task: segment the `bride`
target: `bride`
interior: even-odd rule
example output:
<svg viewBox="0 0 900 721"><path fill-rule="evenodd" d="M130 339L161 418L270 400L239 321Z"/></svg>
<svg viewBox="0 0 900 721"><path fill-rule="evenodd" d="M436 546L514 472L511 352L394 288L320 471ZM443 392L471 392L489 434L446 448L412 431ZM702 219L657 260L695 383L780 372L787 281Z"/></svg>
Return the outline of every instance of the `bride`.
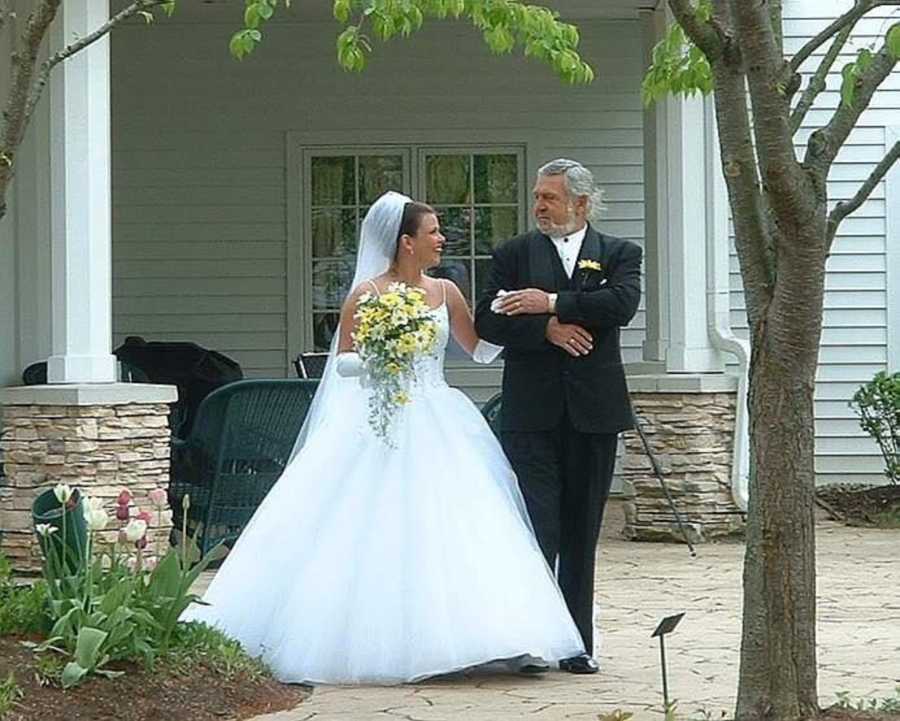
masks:
<svg viewBox="0 0 900 721"><path fill-rule="evenodd" d="M281 681L317 683L401 683L442 674L500 659L530 658L539 671L546 667L536 659L559 660L583 653L582 641L534 537L516 479L497 441L475 406L443 379L443 353L451 333L462 348L484 363L497 354L477 338L466 302L455 284L426 276L424 271L439 264L444 241L433 209L390 191L375 201L363 221L353 290L345 303L328 366L291 460L209 586L202 605L189 607L182 619L208 622L240 641L249 654L262 657ZM417 360L410 404L402 407L393 424L393 444L385 444L368 425L367 380L353 375L360 370L351 335L357 298L363 293L379 293L396 281L424 291L438 330L437 353Z"/></svg>

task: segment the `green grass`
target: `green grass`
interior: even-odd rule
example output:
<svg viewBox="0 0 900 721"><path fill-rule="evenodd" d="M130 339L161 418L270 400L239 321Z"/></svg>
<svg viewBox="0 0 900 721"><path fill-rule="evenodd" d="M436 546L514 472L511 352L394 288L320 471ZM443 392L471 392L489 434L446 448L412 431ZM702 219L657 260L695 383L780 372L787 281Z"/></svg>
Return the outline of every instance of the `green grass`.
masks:
<svg viewBox="0 0 900 721"><path fill-rule="evenodd" d="M0 554L0 636L19 634L25 635L45 632L49 630L50 623L48 613L47 590L43 579L31 585L16 584L12 577L12 570L7 559Z"/></svg>
<svg viewBox="0 0 900 721"><path fill-rule="evenodd" d="M22 692L16 682L14 675L11 672L5 681L0 682L0 719L4 718L7 713L12 709L15 704L22 696Z"/></svg>
<svg viewBox="0 0 900 721"><path fill-rule="evenodd" d="M168 653L160 659L160 664L177 673L189 674L196 664L201 663L228 678L240 676L244 678L263 678L271 675L267 667L260 660L250 657L237 642L216 629L201 623L181 624L177 627L174 642Z"/></svg>
<svg viewBox="0 0 900 721"><path fill-rule="evenodd" d="M866 711L876 713L891 713L896 714L900 713L900 684L895 688L893 696L880 699L859 699L854 702L850 697L849 692L837 692L837 705L839 708L851 710Z"/></svg>

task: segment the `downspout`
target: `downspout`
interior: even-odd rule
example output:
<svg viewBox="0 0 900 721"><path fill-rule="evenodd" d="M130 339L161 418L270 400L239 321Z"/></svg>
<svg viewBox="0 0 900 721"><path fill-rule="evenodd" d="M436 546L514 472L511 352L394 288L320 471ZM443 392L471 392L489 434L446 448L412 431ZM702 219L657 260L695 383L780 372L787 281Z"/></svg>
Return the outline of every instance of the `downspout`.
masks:
<svg viewBox="0 0 900 721"><path fill-rule="evenodd" d="M731 477L731 495L740 511L747 511L749 494L749 439L747 398L750 349L748 342L737 337L731 328L730 315L728 205L721 200L728 197L718 158L718 142L713 109L712 98L706 97L704 103L705 181L706 216L707 322L710 340L716 349L734 355L738 364L738 382Z"/></svg>

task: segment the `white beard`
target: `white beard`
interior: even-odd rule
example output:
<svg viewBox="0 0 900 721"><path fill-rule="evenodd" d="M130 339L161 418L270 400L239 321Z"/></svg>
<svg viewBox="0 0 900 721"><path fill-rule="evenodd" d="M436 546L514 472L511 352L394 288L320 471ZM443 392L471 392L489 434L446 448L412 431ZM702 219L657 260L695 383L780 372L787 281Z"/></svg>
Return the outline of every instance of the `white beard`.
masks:
<svg viewBox="0 0 900 721"><path fill-rule="evenodd" d="M568 219L562 224L548 223L544 225L538 224L539 230L552 238L560 238L573 234L579 227L579 223L574 213L574 209L569 207Z"/></svg>

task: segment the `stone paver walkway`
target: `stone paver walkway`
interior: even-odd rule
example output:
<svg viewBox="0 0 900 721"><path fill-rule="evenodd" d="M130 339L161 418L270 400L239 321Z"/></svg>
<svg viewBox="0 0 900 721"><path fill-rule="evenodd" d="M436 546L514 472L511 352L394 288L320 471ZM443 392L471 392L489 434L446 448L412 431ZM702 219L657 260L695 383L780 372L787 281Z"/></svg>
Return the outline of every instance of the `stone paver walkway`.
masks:
<svg viewBox="0 0 900 721"><path fill-rule="evenodd" d="M728 543L699 546L697 559L691 559L684 546L627 542L615 537L618 509L614 507L610 533L600 544L598 570L598 625L603 630L598 655L603 670L595 676L573 676L555 671L539 677L524 677L496 671L451 676L402 687L318 687L308 701L293 711L259 717L256 721L494 721L531 718L535 721L588 720L618 708L635 713L634 721L659 721L662 717L658 642L649 637L661 617L685 610L685 618L667 642L670 696L678 699L681 718L705 718L695 712L703 708L712 719L733 708L739 651L742 544ZM861 530L822 522L818 537L819 591L819 687L822 704L831 704L840 690L867 697L890 697L900 680L900 566L900 531Z"/></svg>

